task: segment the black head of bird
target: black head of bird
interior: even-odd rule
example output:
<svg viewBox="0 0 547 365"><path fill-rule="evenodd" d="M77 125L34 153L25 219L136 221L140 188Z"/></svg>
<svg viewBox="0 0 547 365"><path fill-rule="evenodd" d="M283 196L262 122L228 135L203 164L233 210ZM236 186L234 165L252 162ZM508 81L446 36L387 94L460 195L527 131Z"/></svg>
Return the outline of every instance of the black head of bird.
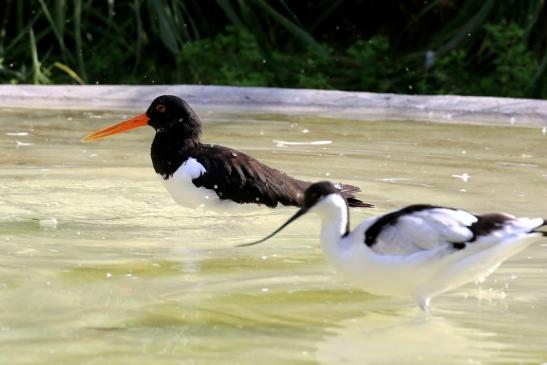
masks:
<svg viewBox="0 0 547 365"><path fill-rule="evenodd" d="M297 212L276 230L265 238L249 243L238 245L239 247L251 246L265 241L272 237L282 230L291 223L315 208L321 208L325 200L332 196L339 196L344 203L340 203L346 205L346 209L348 209L347 203L338 189L329 181L321 181L323 182L318 182L311 185L307 188L304 194L304 204ZM349 220L348 218L347 223L346 231L349 231Z"/></svg>
<svg viewBox="0 0 547 365"><path fill-rule="evenodd" d="M139 115L111 126L99 130L91 133L81 140L86 142L100 139L112 135L118 134L136 128L148 125L155 129L156 133L161 133L170 134L183 140L185 139L198 140L201 133L201 123L199 118L187 103L179 97L171 95L163 95L156 98L151 104L145 113Z"/></svg>

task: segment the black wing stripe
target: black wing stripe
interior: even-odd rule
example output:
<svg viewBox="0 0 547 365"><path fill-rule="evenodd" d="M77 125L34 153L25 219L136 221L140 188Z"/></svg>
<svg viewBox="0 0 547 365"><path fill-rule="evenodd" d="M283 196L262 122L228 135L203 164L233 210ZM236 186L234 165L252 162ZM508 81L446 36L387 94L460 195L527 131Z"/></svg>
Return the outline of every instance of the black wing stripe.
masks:
<svg viewBox="0 0 547 365"><path fill-rule="evenodd" d="M414 204L416 205L411 205L396 211L389 213L378 218L365 232L364 242L367 246L372 247L376 242L378 237L385 228L392 225L396 224L398 219L403 216L411 214L415 212L431 209L440 208L443 207L425 204Z"/></svg>

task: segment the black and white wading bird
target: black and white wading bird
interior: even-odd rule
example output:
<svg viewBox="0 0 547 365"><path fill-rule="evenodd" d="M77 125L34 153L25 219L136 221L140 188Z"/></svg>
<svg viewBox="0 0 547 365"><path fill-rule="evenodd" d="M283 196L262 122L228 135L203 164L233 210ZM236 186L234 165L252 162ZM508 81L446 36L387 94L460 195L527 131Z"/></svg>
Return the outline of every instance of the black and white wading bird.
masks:
<svg viewBox="0 0 547 365"><path fill-rule="evenodd" d="M304 201L304 192L311 183L296 179L263 164L248 155L226 147L200 143L201 121L187 103L177 96L165 95L156 98L146 112L135 117L87 135L81 141L92 141L139 127L148 125L155 129L155 136L151 148L151 156L154 169L161 177L165 186L175 201L183 206L191 208L203 207L209 210L221 211L226 208L248 203L262 205L273 208L280 204L288 206L302 206ZM361 201L353 195L361 189L352 185L338 184L337 189L344 197L350 207L371 207L372 205Z"/></svg>
<svg viewBox="0 0 547 365"><path fill-rule="evenodd" d="M415 299L421 309L427 311L432 297L472 281L481 280L490 274L504 261L524 249L537 237L547 236L547 232L537 230L547 224L543 218L518 218L505 214L496 214L475 215L463 210L429 205L412 205L381 216L367 219L350 232L348 203L330 182L319 182L310 186L305 193L303 207L285 223L266 238L239 246L250 246L269 239L289 224L309 211L318 213L322 222L320 237L321 246L327 258L337 271L350 281L371 294L393 296L409 296Z"/></svg>

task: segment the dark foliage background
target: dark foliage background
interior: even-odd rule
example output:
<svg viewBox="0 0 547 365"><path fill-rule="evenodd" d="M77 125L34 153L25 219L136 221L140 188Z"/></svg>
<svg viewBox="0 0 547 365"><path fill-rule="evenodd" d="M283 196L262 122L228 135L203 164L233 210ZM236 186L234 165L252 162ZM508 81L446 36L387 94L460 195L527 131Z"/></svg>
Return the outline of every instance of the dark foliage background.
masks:
<svg viewBox="0 0 547 365"><path fill-rule="evenodd" d="M269 0L0 0L0 83L20 83L159 84L186 83L294 87L432 94L444 93L544 98L547 94L547 7L544 0L452 0L369 0Z"/></svg>

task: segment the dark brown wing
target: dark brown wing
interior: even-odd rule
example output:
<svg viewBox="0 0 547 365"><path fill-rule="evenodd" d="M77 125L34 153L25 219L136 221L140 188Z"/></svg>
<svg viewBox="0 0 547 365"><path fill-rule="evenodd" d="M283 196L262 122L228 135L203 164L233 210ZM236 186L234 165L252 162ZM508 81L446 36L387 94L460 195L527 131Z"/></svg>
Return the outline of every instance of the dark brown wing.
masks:
<svg viewBox="0 0 547 365"><path fill-rule="evenodd" d="M263 164L248 155L232 149L220 146L199 145L191 154L205 168L206 172L196 179L192 180L195 186L215 190L219 199L227 199L239 203L248 203L263 204L269 207L275 207L279 204L290 206L302 206L304 193L310 183L296 179ZM340 185L341 192L347 199L351 206L371 206L355 198L353 194L358 188L348 185Z"/></svg>
<svg viewBox="0 0 547 365"><path fill-rule="evenodd" d="M195 186L214 190L220 199L227 199L239 203L248 203L263 204L269 207L275 207L280 203L284 205L301 206L303 202L303 193L309 183L295 179L277 170L264 165L255 159L243 153L225 147L201 145L192 155L201 164L205 167L206 172L196 179L192 180Z"/></svg>

